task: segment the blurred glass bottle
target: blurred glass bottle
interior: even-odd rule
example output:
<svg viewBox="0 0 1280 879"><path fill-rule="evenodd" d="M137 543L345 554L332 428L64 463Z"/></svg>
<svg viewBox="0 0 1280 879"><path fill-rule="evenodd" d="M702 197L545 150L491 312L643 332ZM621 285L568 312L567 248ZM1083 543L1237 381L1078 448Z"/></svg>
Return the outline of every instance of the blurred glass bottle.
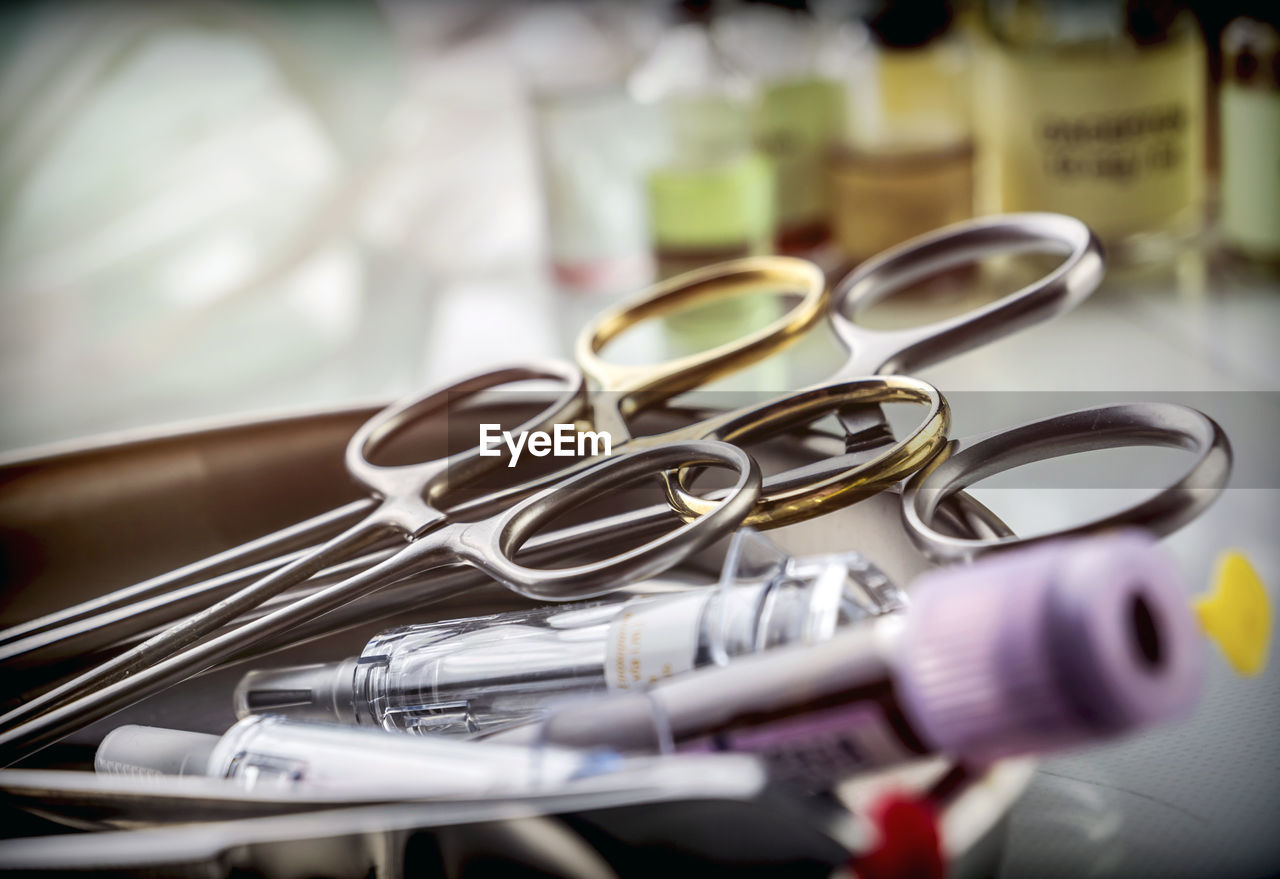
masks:
<svg viewBox="0 0 1280 879"><path fill-rule="evenodd" d="M369 4L124 4L8 4L0 8L0 65L0 384L0 447L7 448L169 421L399 392L420 361L431 284L419 257L404 245L407 223L386 222L391 178L405 191L399 129L410 104L394 35L382 9Z"/></svg>
<svg viewBox="0 0 1280 879"><path fill-rule="evenodd" d="M1223 77L1220 94L1221 206L1220 229L1223 243L1235 253L1280 265L1280 33L1274 25L1250 18L1237 18L1224 29L1222 36Z"/></svg>
<svg viewBox="0 0 1280 879"><path fill-rule="evenodd" d="M946 0L925 0L913 3L883 3L866 18L862 41L851 45L847 129L830 167L834 232L845 259L856 263L907 239L973 215L973 146L970 101L971 52L955 23L952 7Z"/></svg>
<svg viewBox="0 0 1280 879"><path fill-rule="evenodd" d="M676 21L631 79L633 94L658 108L664 133L663 156L648 176L647 195L651 239L660 278L728 259L767 253L771 250L774 218L772 173L767 159L754 148L751 125L751 87L747 80L728 66L710 35L711 3L707 0L684 0L676 4Z"/></svg>
<svg viewBox="0 0 1280 879"><path fill-rule="evenodd" d="M712 4L709 0L683 0L674 4L674 22L646 60L634 72L630 81L634 96L656 108L662 133L662 154L646 179L650 237L659 279L731 259L769 253L772 248L774 224L773 177L769 161L754 145L752 134L752 87L748 80L730 67L711 36ZM688 308L662 319L667 357L678 357L711 348L762 327L780 314L778 299L766 294L748 294ZM772 360L735 376L727 389L752 388L770 390L787 385L780 361Z"/></svg>
<svg viewBox="0 0 1280 879"><path fill-rule="evenodd" d="M633 100L626 87L626 74L636 58L643 23L616 10L558 4L540 10L515 46L520 67L529 84L546 219L547 241L551 271L559 289L574 293L607 294L632 290L648 282L652 274L644 199L645 172L657 158L652 109Z"/></svg>
<svg viewBox="0 0 1280 879"><path fill-rule="evenodd" d="M1205 187L1205 54L1198 27L1186 4L1169 0L1086 0L1069 4L1040 0L987 0L983 18L987 32L979 78L979 208L983 211L1051 210L1073 215L1087 222L1106 243L1110 259L1121 264L1169 258L1202 228Z"/></svg>
<svg viewBox="0 0 1280 879"><path fill-rule="evenodd" d="M844 129L845 97L837 66L840 57L828 23L816 19L807 0L756 0L718 21L715 29L716 41L735 68L747 72L760 83L752 118L756 146L769 157L774 170L775 248L778 253L815 257L831 237L829 190L826 177L827 158Z"/></svg>

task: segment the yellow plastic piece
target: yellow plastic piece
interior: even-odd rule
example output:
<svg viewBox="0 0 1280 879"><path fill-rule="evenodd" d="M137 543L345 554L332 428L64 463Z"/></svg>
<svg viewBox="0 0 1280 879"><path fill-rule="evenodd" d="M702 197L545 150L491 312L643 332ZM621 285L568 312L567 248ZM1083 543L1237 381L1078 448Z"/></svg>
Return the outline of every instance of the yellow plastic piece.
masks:
<svg viewBox="0 0 1280 879"><path fill-rule="evenodd" d="M1269 598L1256 571L1243 553L1229 550L1220 556L1215 573L1212 591L1194 600L1194 607L1202 629L1218 646L1233 669L1242 676L1251 677L1261 673L1266 661L1272 626L1272 616Z"/></svg>

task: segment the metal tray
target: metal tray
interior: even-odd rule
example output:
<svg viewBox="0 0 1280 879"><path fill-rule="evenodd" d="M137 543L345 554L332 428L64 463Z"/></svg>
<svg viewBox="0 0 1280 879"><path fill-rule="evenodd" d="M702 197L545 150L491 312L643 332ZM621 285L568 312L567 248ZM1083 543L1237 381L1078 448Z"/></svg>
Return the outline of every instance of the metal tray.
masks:
<svg viewBox="0 0 1280 879"><path fill-rule="evenodd" d="M358 497L341 464L346 440L375 409L351 408L274 418L136 434L42 450L0 460L0 621L8 625L179 566ZM352 839L361 853L369 849L368 836L385 823L385 839L403 840L406 829L440 823L448 808L366 806L359 819L360 833L338 833L353 817L331 810L281 817L260 817L262 802L247 796L212 821L185 826L182 846L217 875L227 869L226 852L253 850L258 864L274 863L273 844L284 851L301 839ZM792 553L859 550L904 585L929 566L902 529L897 493L885 492L812 521L771 531L769 536ZM89 727L34 759L32 766L85 767L104 733L122 723L143 723L220 733L233 722L230 694L244 664L213 671ZM996 767L949 803L942 818L943 846L962 868L987 863L1002 817L1030 779L1031 763L1011 760ZM271 663L322 661L355 654L370 636L388 625L494 612L529 604L490 582L443 601L401 608L391 617L378 607L372 619L272 656ZM752 450L767 473L815 460L840 449L840 439L813 430L776 438ZM94 834L103 866L150 868L164 865L174 838L155 830L148 848L136 834L130 842L112 842L120 833ZM916 789L934 783L946 769L943 761L927 761L843 786L840 798L855 807L886 787ZM27 808L44 798L51 807L75 805L105 826L121 826L108 809L94 811L92 784L81 790L56 790L35 780L29 790L8 799ZM688 561L681 573L691 579L714 576L725 550L724 542ZM76 863L67 840L42 849L50 860L22 861L28 866L73 868ZM437 449L460 425L437 422L406 442ZM539 403L535 396L517 403L508 395L499 403L497 417L509 423ZM353 863L395 873L384 850L376 862L348 851ZM690 411L674 409L652 416L656 423L690 417ZM32 832L18 823L6 835ZM0 696L16 696L11 681Z"/></svg>

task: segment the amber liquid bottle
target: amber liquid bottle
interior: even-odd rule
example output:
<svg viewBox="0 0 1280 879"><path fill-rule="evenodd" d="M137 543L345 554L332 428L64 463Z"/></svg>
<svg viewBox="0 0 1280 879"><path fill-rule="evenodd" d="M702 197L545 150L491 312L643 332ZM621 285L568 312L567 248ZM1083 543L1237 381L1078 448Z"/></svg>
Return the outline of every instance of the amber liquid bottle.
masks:
<svg viewBox="0 0 1280 879"><path fill-rule="evenodd" d="M846 254L851 262L858 262L914 236L972 216L974 148L968 142L947 148L895 154L844 148L834 158L831 172L833 189L837 194L837 225Z"/></svg>
<svg viewBox="0 0 1280 879"><path fill-rule="evenodd" d="M970 52L954 25L950 5L941 1L920 4L890 5L866 20L865 44L854 51L849 80L849 111L845 137L833 155L829 167L835 237L846 261L853 265L901 241L972 216L974 155L970 114Z"/></svg>
<svg viewBox="0 0 1280 879"><path fill-rule="evenodd" d="M1205 193L1205 53L1198 27L1185 4L1163 0L1085 0L1069 4L1037 0L985 3L985 34L979 69L979 208L985 212L1044 210L1070 214L1087 222L1104 242L1112 265L1149 263L1173 258L1202 228Z"/></svg>

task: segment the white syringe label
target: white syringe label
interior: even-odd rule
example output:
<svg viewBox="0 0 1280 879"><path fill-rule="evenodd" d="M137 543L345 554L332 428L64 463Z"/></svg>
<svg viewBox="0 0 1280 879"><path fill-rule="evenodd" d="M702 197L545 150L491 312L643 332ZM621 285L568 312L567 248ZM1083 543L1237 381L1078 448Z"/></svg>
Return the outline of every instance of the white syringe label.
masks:
<svg viewBox="0 0 1280 879"><path fill-rule="evenodd" d="M710 599L710 590L700 590L702 594L678 596L654 602L644 601L626 606L610 625L608 637L605 674L610 690L625 691L643 688L654 682L692 669L696 658L702 610Z"/></svg>

